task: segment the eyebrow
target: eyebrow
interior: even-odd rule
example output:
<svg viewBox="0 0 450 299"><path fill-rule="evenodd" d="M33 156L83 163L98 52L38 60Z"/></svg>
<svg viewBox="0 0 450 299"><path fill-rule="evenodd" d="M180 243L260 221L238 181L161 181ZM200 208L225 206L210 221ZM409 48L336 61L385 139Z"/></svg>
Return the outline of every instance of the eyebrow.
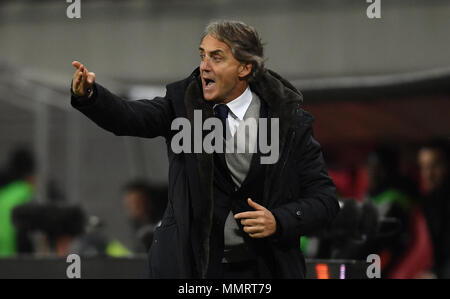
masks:
<svg viewBox="0 0 450 299"><path fill-rule="evenodd" d="M210 55L221 54L223 55L224 53L224 51L219 49L212 51L209 52ZM205 52L205 50L203 48L199 47L199 50Z"/></svg>

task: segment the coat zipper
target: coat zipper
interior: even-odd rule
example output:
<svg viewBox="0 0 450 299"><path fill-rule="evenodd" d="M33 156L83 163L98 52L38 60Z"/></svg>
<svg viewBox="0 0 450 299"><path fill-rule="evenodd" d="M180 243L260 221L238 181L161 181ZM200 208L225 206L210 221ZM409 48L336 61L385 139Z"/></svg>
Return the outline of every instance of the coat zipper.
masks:
<svg viewBox="0 0 450 299"><path fill-rule="evenodd" d="M287 152L286 157L283 163L282 167L280 171L280 175L281 174L285 167L285 166L287 163L291 150L291 145L295 137L295 131L294 129L290 136L289 141L289 142L285 145L289 147Z"/></svg>
<svg viewBox="0 0 450 299"><path fill-rule="evenodd" d="M287 146L289 146L288 151L286 155L285 162L284 160L283 165L280 171L280 175L281 174L285 167L285 166L287 163L291 150L291 144L293 141L295 137L295 134L296 132L294 128L293 131L290 136L289 141L286 145ZM297 106L295 110L294 116L297 115L299 110L299 106Z"/></svg>

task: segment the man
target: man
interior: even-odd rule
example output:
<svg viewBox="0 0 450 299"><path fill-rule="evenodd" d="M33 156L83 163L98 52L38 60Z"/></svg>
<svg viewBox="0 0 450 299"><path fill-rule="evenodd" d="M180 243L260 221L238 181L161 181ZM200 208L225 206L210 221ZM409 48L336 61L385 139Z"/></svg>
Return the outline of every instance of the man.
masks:
<svg viewBox="0 0 450 299"><path fill-rule="evenodd" d="M412 235L409 228L410 216L413 209L414 190L409 180L401 175L399 169L399 152L391 146L387 145L379 145L368 156L367 163L369 183L368 193L365 199L374 204L378 213L378 219L386 218L395 220L399 223L398 227L389 234L381 234L368 242L368 254L373 253L379 253L382 263L382 277L389 277L394 272L399 261L404 257L408 247L408 241Z"/></svg>
<svg viewBox="0 0 450 299"><path fill-rule="evenodd" d="M36 177L35 174L35 163L33 155L25 148L18 148L12 152L4 182L2 182L6 185L0 186L0 257L10 257L20 253L27 253L31 251L31 244L26 234L23 234L21 230L17 230L12 220L12 214L15 208L31 201L34 197Z"/></svg>
<svg viewBox="0 0 450 299"><path fill-rule="evenodd" d="M167 85L166 96L151 100L125 101L114 95L95 81L95 74L90 72L79 62L72 62L75 69L72 86L72 105L103 128L117 135L148 137L165 136L168 145L169 167L169 200L161 225L156 231L152 247L149 252L150 277L158 278L305 278L305 260L299 248L300 236L328 224L339 210L334 185L327 173L320 146L313 136L313 116L301 109L302 95L292 85L274 72L264 69L263 48L258 33L251 27L241 22L225 21L208 24L199 46L201 64L187 79ZM260 159L266 154L258 147L255 153L218 152L174 152L171 141L176 134L171 128L172 120L182 117L194 125L200 112L203 121L215 116L226 125L227 139L235 137L239 124L248 119L266 119L271 129L278 124L278 138L271 144L279 144L279 156L275 164L263 164ZM238 141L235 147L254 148L260 138L252 130L243 142ZM265 128L258 127L260 133Z"/></svg>
<svg viewBox="0 0 450 299"><path fill-rule="evenodd" d="M449 150L448 141L444 140L436 140L422 146L418 153L418 161L423 188L425 193L422 202L424 213L426 218L434 249L434 264L433 271L438 278L450 278L450 222L448 216L450 212L450 191L449 168Z"/></svg>
<svg viewBox="0 0 450 299"><path fill-rule="evenodd" d="M430 193L442 187L447 181L449 177L448 168L449 164L448 149L447 141L443 140L434 140L422 146L418 153L418 161L423 187L425 193Z"/></svg>
<svg viewBox="0 0 450 299"><path fill-rule="evenodd" d="M142 252L147 252L152 243L155 226L160 222L167 202L167 188L163 186L160 187L149 184L143 180L135 180L126 184L123 190L123 205L134 235L134 244L133 249L135 253Z"/></svg>

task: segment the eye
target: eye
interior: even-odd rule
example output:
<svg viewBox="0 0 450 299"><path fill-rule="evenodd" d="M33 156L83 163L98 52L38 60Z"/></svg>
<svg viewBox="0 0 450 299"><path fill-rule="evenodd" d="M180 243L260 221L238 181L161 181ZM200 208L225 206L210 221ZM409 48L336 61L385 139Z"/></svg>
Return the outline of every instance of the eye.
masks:
<svg viewBox="0 0 450 299"><path fill-rule="evenodd" d="M223 59L219 56L214 56L213 58L215 62L218 62L222 60Z"/></svg>
<svg viewBox="0 0 450 299"><path fill-rule="evenodd" d="M201 60L203 60L205 57L205 55L203 54L201 54L199 55Z"/></svg>

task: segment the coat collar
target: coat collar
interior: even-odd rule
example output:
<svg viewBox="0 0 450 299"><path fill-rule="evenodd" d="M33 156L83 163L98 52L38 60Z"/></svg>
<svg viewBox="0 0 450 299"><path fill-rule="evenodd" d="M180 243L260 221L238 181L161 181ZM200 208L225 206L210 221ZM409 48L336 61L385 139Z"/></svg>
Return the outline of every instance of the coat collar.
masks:
<svg viewBox="0 0 450 299"><path fill-rule="evenodd" d="M270 183L280 166L280 162L286 143L288 133L294 112L303 103L303 96L294 86L275 72L267 69L258 79L250 83L250 89L258 95L263 102L267 105L269 124L270 126L270 119L275 118L279 118L279 150L280 158L277 163L268 165L266 177L268 184L266 184L267 192L265 192L266 199L263 201L267 203L269 193ZM213 117L213 103L207 101L203 99L203 95L200 76L200 71L197 67L192 73L190 77L191 81L187 87L185 94L184 101L187 116L191 123L193 123L193 111L197 109L202 110L203 122L206 118ZM212 155L202 153L196 155L200 162L199 167L208 165L208 173L212 172ZM204 170L200 172L206 172L206 168Z"/></svg>
<svg viewBox="0 0 450 299"><path fill-rule="evenodd" d="M250 83L250 89L254 92L267 104L268 112L268 118L278 118L280 127L280 154L282 153L285 143L286 135L291 124L292 117L294 112L303 102L303 96L294 86L275 72L267 69L258 79ZM198 109L202 110L202 114L205 119L213 116L213 103L207 101L203 99L203 95L200 76L200 71L198 67L192 72L189 78L192 80L187 87L184 99L184 103L188 119L193 123L193 111Z"/></svg>

